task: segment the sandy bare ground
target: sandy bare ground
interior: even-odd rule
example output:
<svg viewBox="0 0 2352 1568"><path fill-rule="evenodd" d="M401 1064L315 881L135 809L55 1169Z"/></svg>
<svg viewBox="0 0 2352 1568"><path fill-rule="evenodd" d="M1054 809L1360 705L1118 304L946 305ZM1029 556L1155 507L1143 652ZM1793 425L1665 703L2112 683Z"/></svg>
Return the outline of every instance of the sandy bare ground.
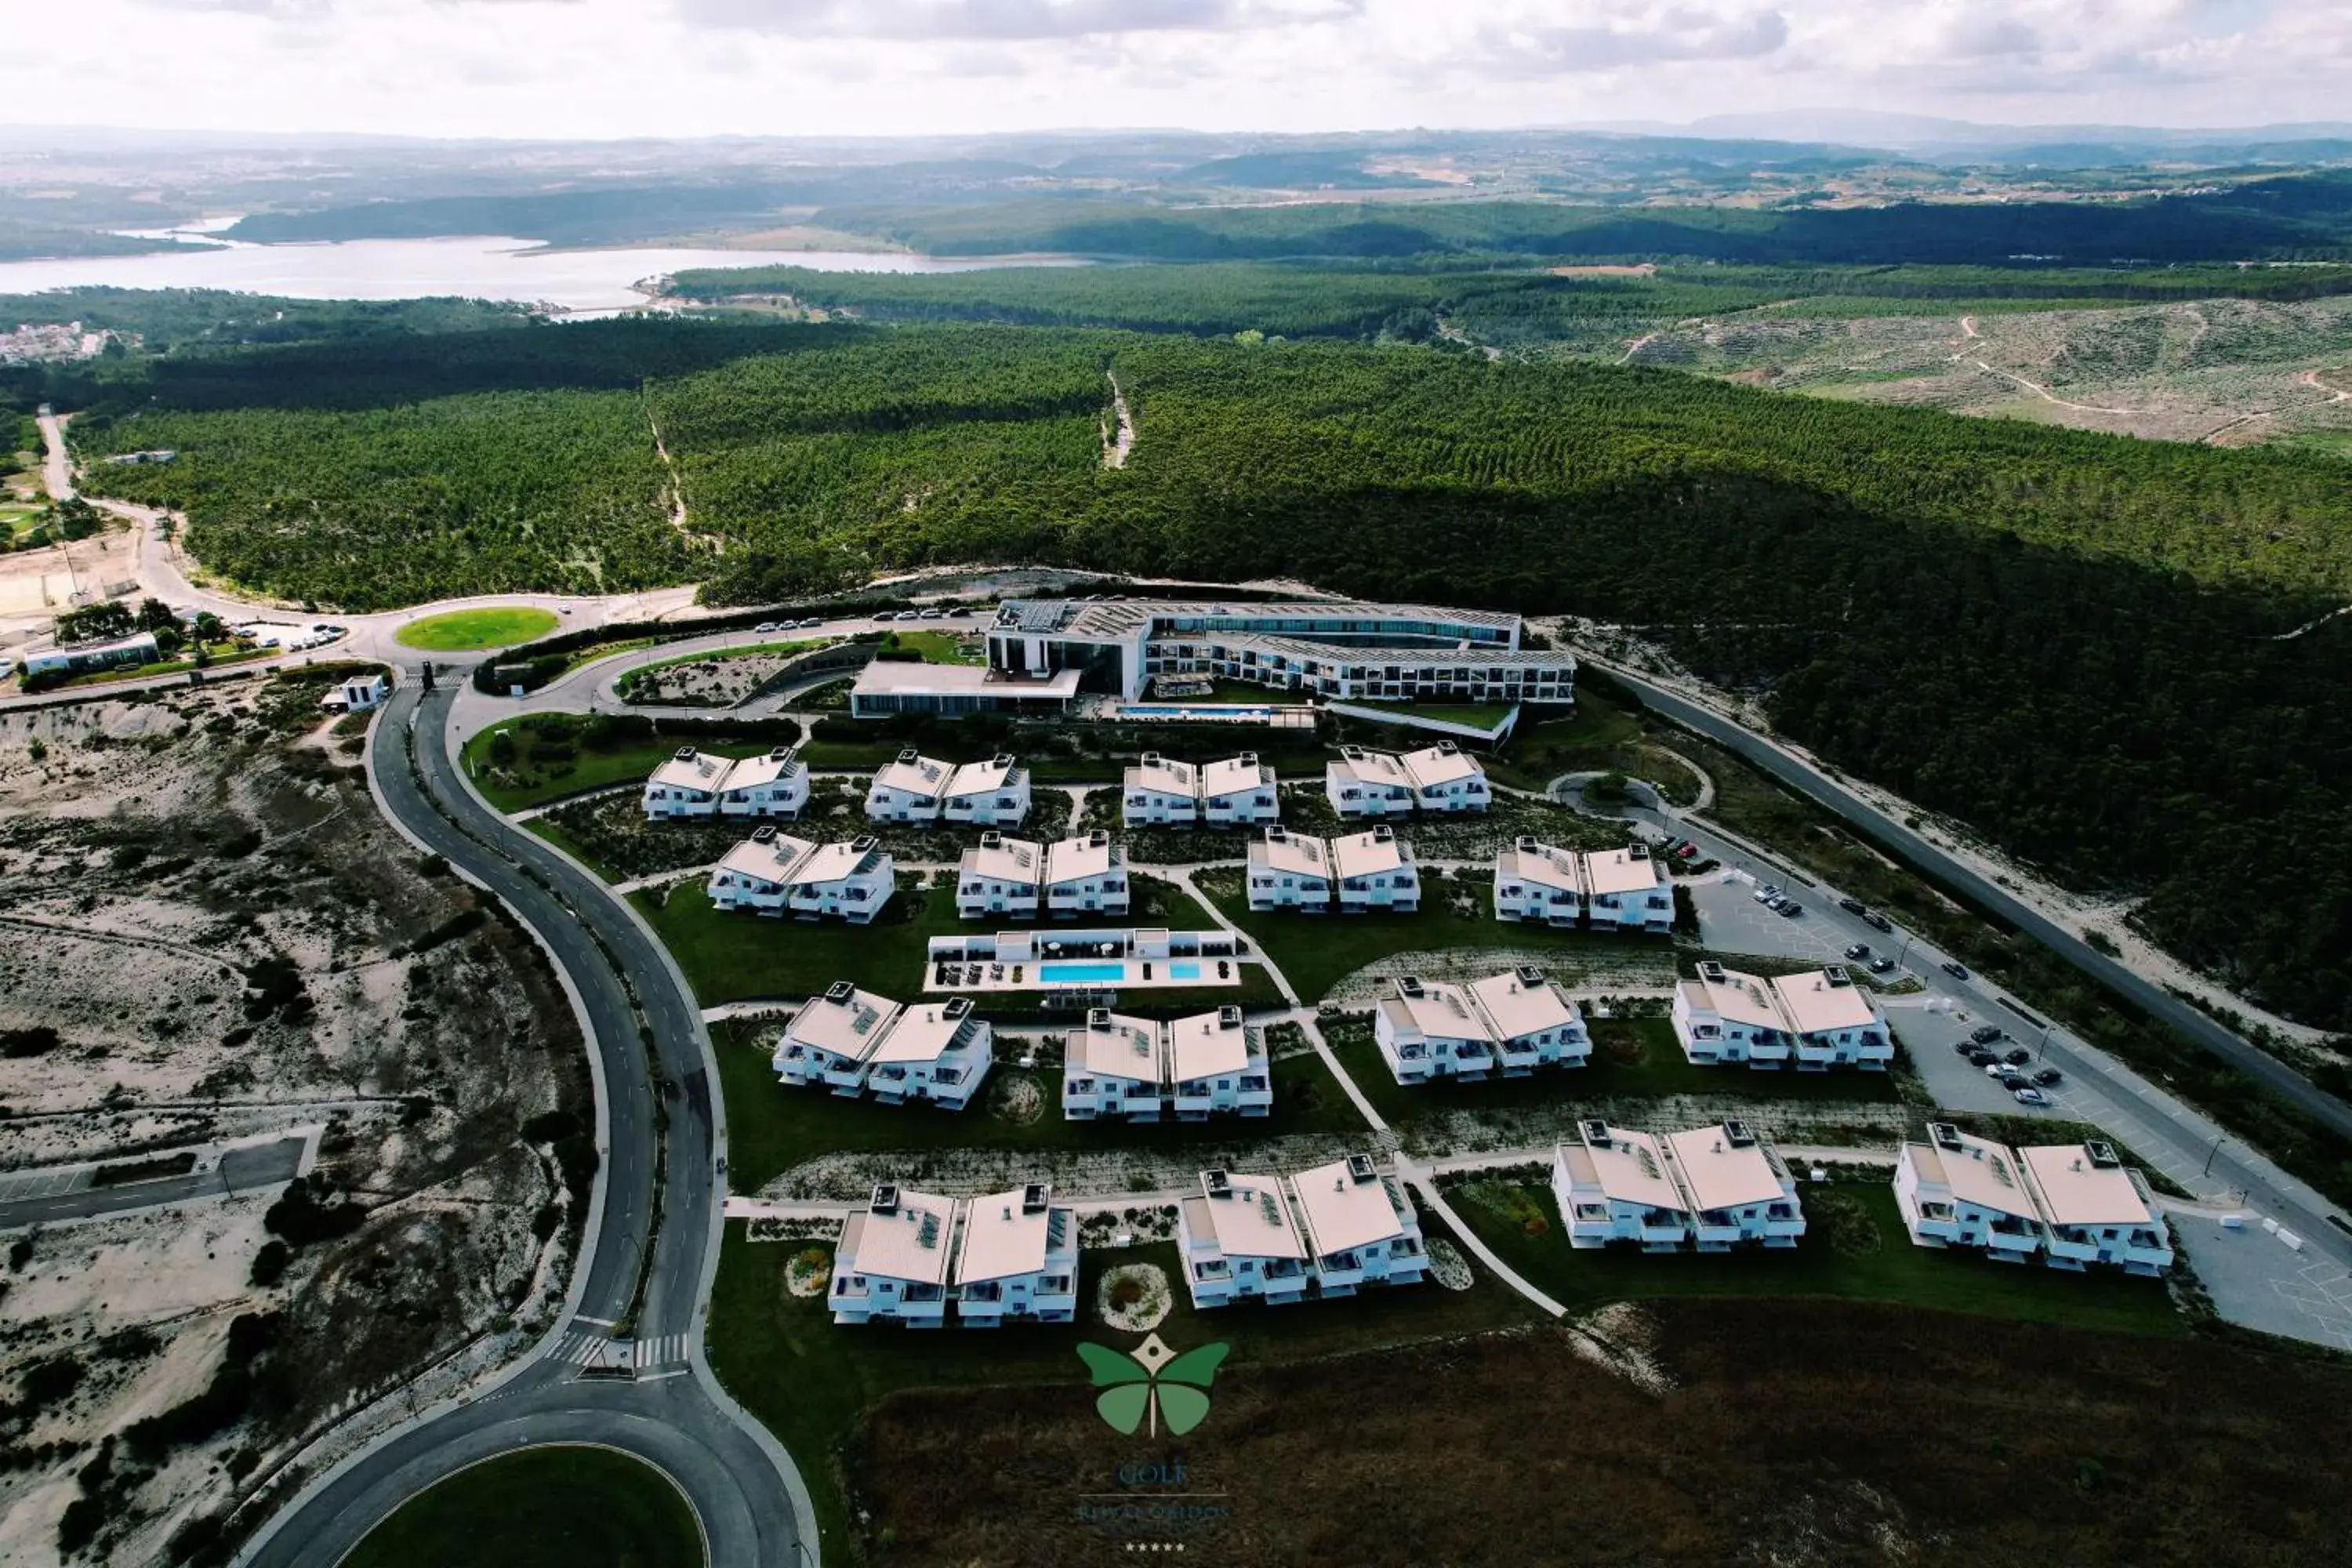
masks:
<svg viewBox="0 0 2352 1568"><path fill-rule="evenodd" d="M569 1009L534 950L448 876L428 877L380 819L355 773L357 735L315 734L315 689L246 689L0 715L0 1101L9 1112L0 1164L12 1169L162 1151L324 1121L308 1209L350 1215L320 1227L269 1217L283 1194L261 1194L0 1237L0 1562L46 1568L86 1526L93 1536L72 1562L140 1565L168 1561L178 1531L224 1513L314 1432L463 1346L478 1356L526 1335L555 1309L575 1233L547 1123L527 1142L522 1121L555 1110L587 1121L584 1059Z"/></svg>

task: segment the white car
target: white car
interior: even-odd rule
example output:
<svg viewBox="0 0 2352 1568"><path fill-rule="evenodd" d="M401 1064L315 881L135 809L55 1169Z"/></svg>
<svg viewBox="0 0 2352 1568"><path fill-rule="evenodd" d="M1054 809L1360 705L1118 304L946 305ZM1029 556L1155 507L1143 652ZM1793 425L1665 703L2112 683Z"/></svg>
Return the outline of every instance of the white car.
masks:
<svg viewBox="0 0 2352 1568"><path fill-rule="evenodd" d="M1759 887L1752 896L1755 901L1769 905L1780 896L1780 889L1775 885L1766 884Z"/></svg>
<svg viewBox="0 0 2352 1568"><path fill-rule="evenodd" d="M2049 1098L2042 1089L2030 1086L2022 1086L2013 1089L2013 1098L2021 1105L2031 1108L2047 1108L2051 1103Z"/></svg>

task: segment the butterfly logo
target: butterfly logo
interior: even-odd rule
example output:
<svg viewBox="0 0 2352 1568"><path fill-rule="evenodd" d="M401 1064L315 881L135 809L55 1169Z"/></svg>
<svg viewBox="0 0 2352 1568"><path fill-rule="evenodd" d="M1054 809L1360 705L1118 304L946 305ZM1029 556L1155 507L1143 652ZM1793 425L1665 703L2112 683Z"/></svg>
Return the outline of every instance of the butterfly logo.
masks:
<svg viewBox="0 0 2352 1568"><path fill-rule="evenodd" d="M1127 1436L1149 1423L1148 1436L1155 1436L1163 1419L1171 1435L1182 1436L1200 1425L1210 1410L1209 1390L1216 1370L1230 1352L1227 1343L1214 1342L1181 1353L1171 1351L1155 1332L1131 1353L1091 1342L1080 1342L1076 1351L1090 1371L1092 1385L1103 1391L1096 1398L1097 1410L1110 1426Z"/></svg>

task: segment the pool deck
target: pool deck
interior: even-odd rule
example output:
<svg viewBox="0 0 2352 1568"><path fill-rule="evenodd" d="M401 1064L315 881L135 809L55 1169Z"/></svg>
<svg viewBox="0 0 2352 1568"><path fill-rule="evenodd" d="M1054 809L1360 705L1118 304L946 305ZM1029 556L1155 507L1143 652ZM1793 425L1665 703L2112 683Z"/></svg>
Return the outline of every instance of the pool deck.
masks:
<svg viewBox="0 0 2352 1568"><path fill-rule="evenodd" d="M1279 729L1314 729L1317 716L1313 707L1290 705L1196 703L1179 700L1118 705L1113 717L1142 722L1218 722L1261 725Z"/></svg>
<svg viewBox="0 0 2352 1568"><path fill-rule="evenodd" d="M1241 985L1245 960L1206 958L1166 960L1116 960L1121 977L1059 981L1039 978L1038 970L1067 963L1085 964L1085 961L1050 960L1013 963L963 962L964 978L961 984L943 984L939 982L940 964L927 964L924 989L928 993L950 994L1027 993L1061 991L1191 989ZM1171 973L1171 969L1198 969L1191 975ZM1226 965L1227 974L1219 977L1219 963ZM1141 975L1147 964L1152 972L1149 979Z"/></svg>

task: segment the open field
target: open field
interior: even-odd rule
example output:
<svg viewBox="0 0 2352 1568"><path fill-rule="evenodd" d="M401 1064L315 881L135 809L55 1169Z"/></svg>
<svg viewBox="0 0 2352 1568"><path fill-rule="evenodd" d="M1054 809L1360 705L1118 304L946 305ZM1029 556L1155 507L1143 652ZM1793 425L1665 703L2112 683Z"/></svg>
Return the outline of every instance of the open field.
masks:
<svg viewBox="0 0 2352 1568"><path fill-rule="evenodd" d="M1081 1386L931 1387L883 1399L847 1452L872 1568L994 1561L1075 1568L1127 1560L1129 1544L1184 1546L1180 1561L1219 1568L1318 1563L1412 1568L1432 1563L2056 1564L2106 1568L2202 1568L2214 1563L2331 1563L2352 1521L2352 1479L2309 1457L2336 1431L2352 1377L2344 1366L2214 1345L2049 1326L2020 1334L1965 1315L1856 1301L1679 1300L1607 1311L1591 1322L1599 1342L1552 1325L1313 1363L1274 1363L1240 1342L1217 1377L1210 1416L1181 1442L1118 1439L1102 1426ZM1120 1466L1180 1460L1182 1481L1122 1486Z"/></svg>
<svg viewBox="0 0 2352 1568"><path fill-rule="evenodd" d="M547 634L559 625L559 618L552 611L529 606L491 606L445 613L411 621L400 627L395 639L404 646L428 651L471 651L508 647Z"/></svg>
<svg viewBox="0 0 2352 1568"><path fill-rule="evenodd" d="M609 1449L567 1446L530 1449L493 1458L459 1472L413 1499L362 1540L340 1568L690 1568L707 1560L693 1512L673 1483L644 1462Z"/></svg>
<svg viewBox="0 0 2352 1568"><path fill-rule="evenodd" d="M774 744L750 741L717 742L673 734L593 742L576 725L586 722L587 715L527 715L486 728L467 740L460 753L467 776L488 803L501 811L516 811L610 784L631 782L640 783L683 744L693 744L715 755L744 756L761 753ZM552 738L531 722L545 716L574 721L575 726ZM512 759L502 764L496 761L499 732L506 731L514 749Z"/></svg>

